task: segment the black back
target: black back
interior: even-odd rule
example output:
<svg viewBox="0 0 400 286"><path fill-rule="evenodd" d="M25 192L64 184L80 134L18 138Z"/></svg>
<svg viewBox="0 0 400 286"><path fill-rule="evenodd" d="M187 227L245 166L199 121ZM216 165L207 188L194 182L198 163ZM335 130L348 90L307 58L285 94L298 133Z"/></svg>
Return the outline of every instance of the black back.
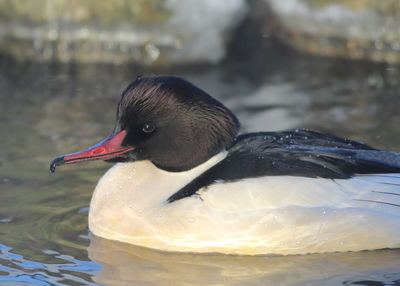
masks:
<svg viewBox="0 0 400 286"><path fill-rule="evenodd" d="M229 181L266 176L277 176L284 175L308 177L317 177L333 179L346 179L358 174L400 173L400 155L392 152L381 151L364 144L332 135L311 131L298 129L290 131L276 132L265 132L246 134L237 137L234 144L228 151L227 157L199 176L169 198L169 203L194 194L201 188L220 180Z"/></svg>

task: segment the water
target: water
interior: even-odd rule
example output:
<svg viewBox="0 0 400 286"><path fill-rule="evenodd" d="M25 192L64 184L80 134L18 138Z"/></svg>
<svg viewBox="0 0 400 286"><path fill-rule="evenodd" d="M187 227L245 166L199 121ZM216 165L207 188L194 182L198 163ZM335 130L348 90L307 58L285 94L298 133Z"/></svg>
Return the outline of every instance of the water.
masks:
<svg viewBox="0 0 400 286"><path fill-rule="evenodd" d="M96 65L85 66L71 65L67 66L18 63L1 57L0 62L1 131L0 192L0 285L96 285L100 284L121 285L400 285L400 250L388 250L281 257L262 256L254 257L165 253L91 237L87 228L88 207L91 195L97 181L109 166L101 161L62 167L53 176L48 173L48 163L54 156L79 150L98 142L112 130L117 95L136 75L149 72L130 66L117 67ZM165 70L160 72L185 76L221 100L240 117L243 131L272 130L303 127L327 131L366 142L382 148L400 151L400 100L399 67L307 58L291 54L286 51L285 55L242 57L236 62L227 61L220 67L198 67L191 69Z"/></svg>

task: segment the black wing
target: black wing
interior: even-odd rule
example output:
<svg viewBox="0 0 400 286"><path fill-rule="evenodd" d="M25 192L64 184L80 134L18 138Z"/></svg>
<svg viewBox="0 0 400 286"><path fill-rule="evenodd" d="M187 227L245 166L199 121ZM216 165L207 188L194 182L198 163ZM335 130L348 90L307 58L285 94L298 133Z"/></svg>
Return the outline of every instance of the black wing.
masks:
<svg viewBox="0 0 400 286"><path fill-rule="evenodd" d="M168 203L195 194L197 190L220 180L229 181L265 176L273 176L284 175L308 177L318 177L334 179L344 179L349 178L356 174L400 173L400 154L378 150L364 144L332 135L311 131L298 129L290 131L276 132L266 132L246 134L237 137L235 142L229 150L226 158L199 176L169 198Z"/></svg>

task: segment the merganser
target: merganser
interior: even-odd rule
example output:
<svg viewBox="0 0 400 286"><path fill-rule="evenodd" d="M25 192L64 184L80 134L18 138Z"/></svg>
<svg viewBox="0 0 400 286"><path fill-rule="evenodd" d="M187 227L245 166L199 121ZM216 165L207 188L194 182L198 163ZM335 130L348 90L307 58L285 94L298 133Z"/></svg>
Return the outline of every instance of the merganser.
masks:
<svg viewBox="0 0 400 286"><path fill-rule="evenodd" d="M137 77L123 92L117 108L117 123L111 134L101 142L83 151L57 157L50 164L51 172L55 171L56 166L100 159L116 163L99 181L90 203L89 228L94 235L104 238L167 251L202 252L216 252L230 254L298 254L343 251L353 251L400 247L400 154L376 149L365 144L323 133L300 129L278 132L263 132L238 135L239 123L234 114L221 103L184 79L171 76Z"/></svg>

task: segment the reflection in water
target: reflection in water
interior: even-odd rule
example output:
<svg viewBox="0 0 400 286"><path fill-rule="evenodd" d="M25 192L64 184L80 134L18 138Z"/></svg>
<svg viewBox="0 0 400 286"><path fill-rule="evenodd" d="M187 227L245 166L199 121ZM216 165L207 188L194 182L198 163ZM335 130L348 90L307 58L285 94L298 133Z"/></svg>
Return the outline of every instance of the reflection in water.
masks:
<svg viewBox="0 0 400 286"><path fill-rule="evenodd" d="M99 283L110 285L120 285L122 280L127 285L343 285L345 282L350 285L362 280L380 281L386 285L395 285L396 281L400 283L400 250L389 250L307 255L295 256L240 256L209 254L186 254L168 253L107 240L93 236L88 250L90 258L101 265L102 269L93 279Z"/></svg>

